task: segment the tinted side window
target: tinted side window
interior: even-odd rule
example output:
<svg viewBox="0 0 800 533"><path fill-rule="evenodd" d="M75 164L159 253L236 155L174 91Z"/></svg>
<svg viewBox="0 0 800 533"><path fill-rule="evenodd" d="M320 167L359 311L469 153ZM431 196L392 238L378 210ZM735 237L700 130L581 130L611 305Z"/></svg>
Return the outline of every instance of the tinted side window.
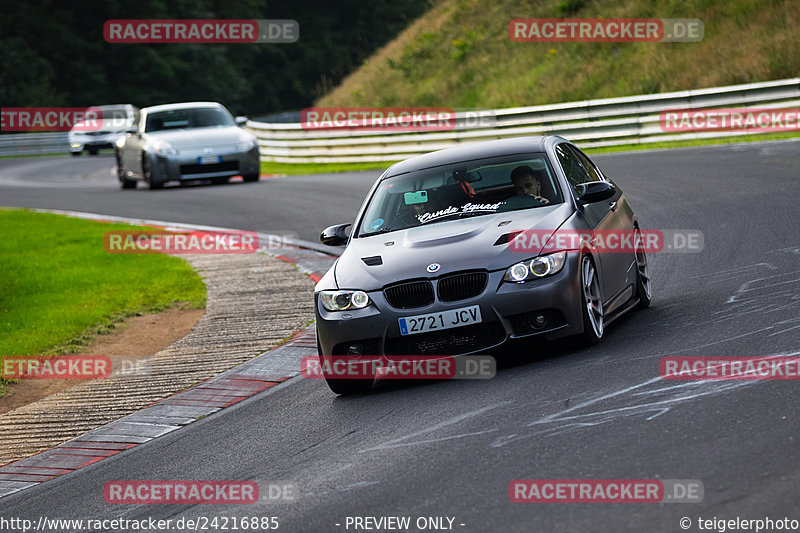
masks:
<svg viewBox="0 0 800 533"><path fill-rule="evenodd" d="M598 181L598 179L592 179L589 173L574 151L569 148L566 144L558 144L555 149L557 157L572 188L577 192L577 185L591 181Z"/></svg>
<svg viewBox="0 0 800 533"><path fill-rule="evenodd" d="M579 150L577 150L573 147L569 147L570 149L576 156L580 161L582 165L587 171L590 177L589 181L603 181L593 163L588 158L588 157Z"/></svg>

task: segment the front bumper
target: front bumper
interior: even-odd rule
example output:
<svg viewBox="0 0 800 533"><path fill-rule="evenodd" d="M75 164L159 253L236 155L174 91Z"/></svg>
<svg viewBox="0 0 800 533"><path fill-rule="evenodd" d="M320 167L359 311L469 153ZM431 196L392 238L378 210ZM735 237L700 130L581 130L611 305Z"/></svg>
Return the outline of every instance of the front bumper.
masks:
<svg viewBox="0 0 800 533"><path fill-rule="evenodd" d="M150 154L154 180L159 183L174 181L194 180L257 174L260 172L260 160L258 146L246 151L234 150L221 150L210 154L201 150L181 150L178 154L168 155ZM216 158L217 162L200 162L202 158L210 158L203 161Z"/></svg>
<svg viewBox="0 0 800 533"><path fill-rule="evenodd" d="M113 148L117 140L124 135L124 132L81 132L79 133L70 133L68 137L69 150L72 152L79 152L89 148Z"/></svg>
<svg viewBox="0 0 800 533"><path fill-rule="evenodd" d="M368 291L372 304L364 309L340 312L331 312L324 309L316 295L317 336L322 355L347 355L353 353L353 348L365 355L462 355L480 352L503 345L510 339L542 335L548 340L581 333L583 329L583 321L579 275L579 253L569 253L564 268L556 275L519 284L502 282L505 271L489 272L489 279L485 289L478 296L451 302L441 302L437 296L432 304L411 309L396 309L389 304L382 290ZM461 327L411 335L401 335L398 318L406 317L465 307L479 304L482 319L480 323ZM535 318L542 315L546 323L537 325ZM435 284L441 276L429 279ZM348 289L358 289L358 287L342 287Z"/></svg>

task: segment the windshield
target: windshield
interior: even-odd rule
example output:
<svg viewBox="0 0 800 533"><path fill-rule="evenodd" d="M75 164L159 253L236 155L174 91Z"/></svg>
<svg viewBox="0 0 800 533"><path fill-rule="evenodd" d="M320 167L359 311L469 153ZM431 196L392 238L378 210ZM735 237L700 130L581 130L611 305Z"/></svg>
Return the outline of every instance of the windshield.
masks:
<svg viewBox="0 0 800 533"><path fill-rule="evenodd" d="M358 236L361 237L467 217L553 205L563 201L554 173L545 154L536 154L475 161L428 169L388 178L382 181L369 203L361 223Z"/></svg>
<svg viewBox="0 0 800 533"><path fill-rule="evenodd" d="M212 107L181 109L156 112L148 114L145 131L152 132L173 129L186 129L212 127L233 126L235 125L233 118L223 109Z"/></svg>
<svg viewBox="0 0 800 533"><path fill-rule="evenodd" d="M129 114L128 109L124 106L97 106L89 109L99 110L102 114L103 118L121 119L125 119L129 118Z"/></svg>

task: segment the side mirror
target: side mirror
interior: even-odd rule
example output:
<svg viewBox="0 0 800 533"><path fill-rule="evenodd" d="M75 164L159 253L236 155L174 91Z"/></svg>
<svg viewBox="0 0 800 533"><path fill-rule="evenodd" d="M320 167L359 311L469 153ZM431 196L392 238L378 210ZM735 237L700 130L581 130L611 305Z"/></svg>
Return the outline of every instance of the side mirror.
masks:
<svg viewBox="0 0 800 533"><path fill-rule="evenodd" d="M344 245L348 242L349 238L345 230L352 224L342 224L331 226L322 231L320 235L320 243L330 246L340 246Z"/></svg>
<svg viewBox="0 0 800 533"><path fill-rule="evenodd" d="M613 197L617 191L616 187L612 183L600 181L601 182L590 182L581 184L577 186L577 199L579 204L582 205L599 202Z"/></svg>
<svg viewBox="0 0 800 533"><path fill-rule="evenodd" d="M235 121L238 126L242 127L246 125L249 119L245 116L235 116Z"/></svg>

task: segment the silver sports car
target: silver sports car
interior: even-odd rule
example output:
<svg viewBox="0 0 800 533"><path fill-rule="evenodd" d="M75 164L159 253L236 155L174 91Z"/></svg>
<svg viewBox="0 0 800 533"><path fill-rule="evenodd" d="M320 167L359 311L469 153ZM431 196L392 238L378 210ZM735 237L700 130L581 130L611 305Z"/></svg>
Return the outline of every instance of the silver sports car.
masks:
<svg viewBox="0 0 800 533"><path fill-rule="evenodd" d="M327 359L374 357L464 355L499 347L510 339L542 336L548 340L578 334L587 343L599 343L607 325L627 311L650 304L651 282L639 223L621 190L579 149L559 136L521 138L475 143L418 156L393 165L376 181L358 213L350 237L345 232L350 223L326 228L320 240L327 245L348 245L340 257L319 282L315 290L318 348L323 368ZM332 391L342 394L360 392L372 386L372 379L343 379L325 374ZM629 245L610 247L599 243L598 237L607 236L609 243L625 242Z"/></svg>
<svg viewBox="0 0 800 533"><path fill-rule="evenodd" d="M140 120L122 137L116 141L116 155L118 170L118 178L123 188L135 188L138 180L144 181L152 189L160 188L168 181L207 180L217 183L225 183L231 176L241 175L245 181L258 181L260 174L259 150L256 137L240 128L247 121L243 116L235 119L225 107L218 103L210 102L194 102L154 106L141 109Z"/></svg>

